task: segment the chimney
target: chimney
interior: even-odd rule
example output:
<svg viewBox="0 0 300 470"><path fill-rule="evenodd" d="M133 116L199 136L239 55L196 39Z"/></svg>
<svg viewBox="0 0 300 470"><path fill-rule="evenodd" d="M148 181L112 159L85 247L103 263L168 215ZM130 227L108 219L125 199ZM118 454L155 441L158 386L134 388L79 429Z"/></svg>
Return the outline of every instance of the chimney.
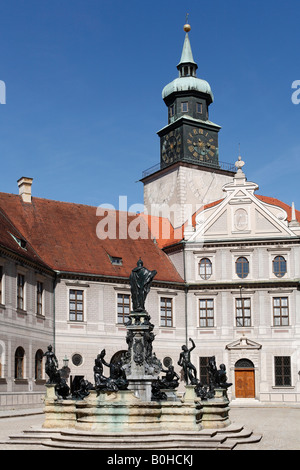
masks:
<svg viewBox="0 0 300 470"><path fill-rule="evenodd" d="M23 177L22 177L17 181L19 188L19 194L22 198L23 202L30 203L31 203L31 188L33 180L33 178Z"/></svg>

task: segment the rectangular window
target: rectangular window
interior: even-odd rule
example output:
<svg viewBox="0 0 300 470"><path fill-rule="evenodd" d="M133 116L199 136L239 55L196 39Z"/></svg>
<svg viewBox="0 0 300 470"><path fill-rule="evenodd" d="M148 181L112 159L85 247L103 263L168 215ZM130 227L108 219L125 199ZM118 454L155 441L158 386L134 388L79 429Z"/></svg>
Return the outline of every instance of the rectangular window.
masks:
<svg viewBox="0 0 300 470"><path fill-rule="evenodd" d="M250 327L251 325L251 307L250 298L237 298L236 301L236 326L239 327Z"/></svg>
<svg viewBox="0 0 300 470"><path fill-rule="evenodd" d="M168 298L162 297L160 299L160 324L161 326L172 327L173 325L172 301L172 298Z"/></svg>
<svg viewBox="0 0 300 470"><path fill-rule="evenodd" d="M22 274L18 274L17 277L17 308L21 310L24 310L24 292L25 280L25 276Z"/></svg>
<svg viewBox="0 0 300 470"><path fill-rule="evenodd" d="M70 290L69 293L69 320L72 321L83 321L83 291L81 290Z"/></svg>
<svg viewBox="0 0 300 470"><path fill-rule="evenodd" d="M174 116L175 112L175 106L174 104L170 106L169 109L169 116L172 117Z"/></svg>
<svg viewBox="0 0 300 470"><path fill-rule="evenodd" d="M128 294L118 294L117 297L117 321L119 324L123 324L127 322L129 318L130 310L130 295Z"/></svg>
<svg viewBox="0 0 300 470"><path fill-rule="evenodd" d="M214 325L214 300L212 299L200 299L199 302L199 326L202 327L213 327Z"/></svg>
<svg viewBox="0 0 300 470"><path fill-rule="evenodd" d="M188 112L188 102L182 102L181 105L181 112L183 113Z"/></svg>
<svg viewBox="0 0 300 470"><path fill-rule="evenodd" d="M202 105L202 103L196 103L196 109L197 113L203 114L202 113L202 108L203 110Z"/></svg>
<svg viewBox="0 0 300 470"><path fill-rule="evenodd" d="M289 315L288 298L286 297L274 297L273 300L273 322L274 326L285 326L289 325Z"/></svg>
<svg viewBox="0 0 300 470"><path fill-rule="evenodd" d="M37 314L39 315L43 315L43 303L42 305L43 297L43 283L39 281L37 281Z"/></svg>
<svg viewBox="0 0 300 470"><path fill-rule="evenodd" d="M201 357L199 358L200 372L200 378L199 376L200 383L202 383L204 385L208 385L209 383L208 365L210 357Z"/></svg>
<svg viewBox="0 0 300 470"><path fill-rule="evenodd" d="M275 376L275 386L291 386L291 361L289 356L275 356L274 358Z"/></svg>

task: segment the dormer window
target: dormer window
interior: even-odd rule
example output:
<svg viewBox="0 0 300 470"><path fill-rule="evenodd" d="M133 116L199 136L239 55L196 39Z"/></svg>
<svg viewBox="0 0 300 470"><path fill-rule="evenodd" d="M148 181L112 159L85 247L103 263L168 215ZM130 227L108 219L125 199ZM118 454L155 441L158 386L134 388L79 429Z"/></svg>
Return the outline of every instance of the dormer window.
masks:
<svg viewBox="0 0 300 470"><path fill-rule="evenodd" d="M26 250L26 244L27 244L26 240L25 240L21 238L17 237L10 233L10 234L12 237L20 247Z"/></svg>
<svg viewBox="0 0 300 470"><path fill-rule="evenodd" d="M122 259L121 257L111 256L109 255L110 260L112 265L121 266L122 266Z"/></svg>

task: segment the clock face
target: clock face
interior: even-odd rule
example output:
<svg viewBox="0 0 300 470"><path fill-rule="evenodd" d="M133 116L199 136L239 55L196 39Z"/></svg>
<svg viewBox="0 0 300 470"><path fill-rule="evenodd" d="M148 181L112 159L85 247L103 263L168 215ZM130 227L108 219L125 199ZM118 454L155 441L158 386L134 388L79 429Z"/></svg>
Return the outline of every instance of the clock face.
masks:
<svg viewBox="0 0 300 470"><path fill-rule="evenodd" d="M181 135L178 129L175 129L167 134L164 138L162 145L162 158L165 163L171 163L177 160L180 154L181 150Z"/></svg>
<svg viewBox="0 0 300 470"><path fill-rule="evenodd" d="M188 149L191 155L196 159L202 161L210 161L218 155L218 150L216 146L216 142L214 138L210 135L208 131L200 128L193 128L189 133L187 139Z"/></svg>

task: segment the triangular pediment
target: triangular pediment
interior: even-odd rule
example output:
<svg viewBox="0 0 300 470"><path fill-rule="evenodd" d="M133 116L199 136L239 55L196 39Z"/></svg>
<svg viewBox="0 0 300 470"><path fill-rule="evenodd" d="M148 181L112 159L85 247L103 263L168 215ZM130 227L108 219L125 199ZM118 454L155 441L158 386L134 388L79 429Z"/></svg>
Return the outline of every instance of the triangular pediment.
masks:
<svg viewBox="0 0 300 470"><path fill-rule="evenodd" d="M254 341L249 339L245 336L242 336L240 339L226 345L226 349L233 350L240 350L244 349L251 350L256 350L261 349L262 345Z"/></svg>

